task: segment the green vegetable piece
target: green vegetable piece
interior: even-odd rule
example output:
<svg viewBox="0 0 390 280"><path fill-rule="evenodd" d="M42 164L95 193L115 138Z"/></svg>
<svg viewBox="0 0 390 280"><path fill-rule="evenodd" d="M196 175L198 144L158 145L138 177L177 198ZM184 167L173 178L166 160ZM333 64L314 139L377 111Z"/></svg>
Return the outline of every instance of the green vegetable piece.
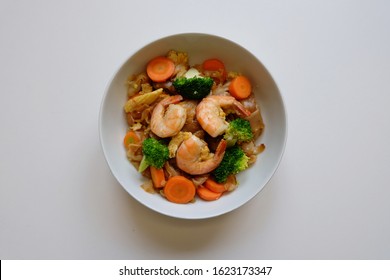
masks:
<svg viewBox="0 0 390 280"><path fill-rule="evenodd" d="M156 167L157 169L161 169L165 163L169 158L169 152L168 148L165 144L158 140L153 138L148 138L143 141L142 146L143 157L140 164L138 172L143 172L147 167L152 166Z"/></svg>
<svg viewBox="0 0 390 280"><path fill-rule="evenodd" d="M201 99L210 94L210 92L214 82L212 78L208 77L198 77L196 76L191 78L181 77L177 78L173 83L173 85L178 93L184 97L188 99Z"/></svg>
<svg viewBox="0 0 390 280"><path fill-rule="evenodd" d="M244 142L249 141L253 139L253 133L249 121L244 119L238 118L230 122L229 126L224 135L224 139L228 141L227 142L228 146L232 146L236 144L236 142Z"/></svg>
<svg viewBox="0 0 390 280"><path fill-rule="evenodd" d="M229 175L236 174L248 168L248 164L249 158L244 152L238 145L234 145L226 150L223 159L220 164L213 172L213 174L217 182L222 183L226 181Z"/></svg>

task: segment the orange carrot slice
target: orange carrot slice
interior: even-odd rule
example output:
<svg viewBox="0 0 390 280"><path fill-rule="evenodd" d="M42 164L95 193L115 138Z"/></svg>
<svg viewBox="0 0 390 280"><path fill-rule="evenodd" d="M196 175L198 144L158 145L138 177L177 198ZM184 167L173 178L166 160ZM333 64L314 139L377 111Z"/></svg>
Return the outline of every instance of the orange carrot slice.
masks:
<svg viewBox="0 0 390 280"><path fill-rule="evenodd" d="M165 180L165 176L163 168L159 169L153 166L150 166L150 170L153 184L155 188L163 188L166 182Z"/></svg>
<svg viewBox="0 0 390 280"><path fill-rule="evenodd" d="M152 81L157 82L163 82L170 78L174 72L175 68L173 61L166 57L160 56L151 60L147 65L147 74Z"/></svg>
<svg viewBox="0 0 390 280"><path fill-rule="evenodd" d="M221 60L214 58L210 58L212 59L208 59L203 62L202 65L203 70L210 71L217 71L221 73L221 75L222 81L226 80L226 69L224 64Z"/></svg>
<svg viewBox="0 0 390 280"><path fill-rule="evenodd" d="M218 192L214 192L205 187L201 186L200 185L197 189L197 192L198 196L204 200L209 201L213 201L219 199L222 195L223 194L222 192L216 193Z"/></svg>
<svg viewBox="0 0 390 280"><path fill-rule="evenodd" d="M196 193L196 189L195 186L192 181L183 176L179 175L172 177L168 179L164 188L164 193L166 198L170 201L175 203L184 204L189 202L192 201Z"/></svg>
<svg viewBox="0 0 390 280"><path fill-rule="evenodd" d="M226 191L225 186L222 184L218 183L213 180L209 178L204 183L204 187L205 187L210 190L217 193L221 193Z"/></svg>
<svg viewBox="0 0 390 280"><path fill-rule="evenodd" d="M229 86L229 91L232 96L239 100L247 98L251 94L252 88L251 84L248 78L244 76L240 75L240 76L235 77L231 82Z"/></svg>
<svg viewBox="0 0 390 280"><path fill-rule="evenodd" d="M210 58L212 59L208 59L203 62L202 66L204 70L217 71L225 71L225 67L224 63L220 60L215 58Z"/></svg>
<svg viewBox="0 0 390 280"><path fill-rule="evenodd" d="M126 148L128 148L129 144L134 144L139 143L141 139L140 138L133 130L131 130L127 132L124 138L123 143Z"/></svg>

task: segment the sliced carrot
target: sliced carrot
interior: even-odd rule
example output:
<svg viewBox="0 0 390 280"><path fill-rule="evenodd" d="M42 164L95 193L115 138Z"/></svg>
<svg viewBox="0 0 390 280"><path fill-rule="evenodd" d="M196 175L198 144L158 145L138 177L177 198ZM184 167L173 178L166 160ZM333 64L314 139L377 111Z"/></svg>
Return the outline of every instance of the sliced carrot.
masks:
<svg viewBox="0 0 390 280"><path fill-rule="evenodd" d="M175 68L174 62L168 58L167 57L159 56L160 57L156 57L150 61L147 65L147 74L152 81L157 82L163 82L170 78L174 72Z"/></svg>
<svg viewBox="0 0 390 280"><path fill-rule="evenodd" d="M167 199L172 202L177 203L184 204L189 202L193 200L194 196L195 196L196 190L195 186L192 181L183 176L179 175L172 177L168 179L164 188L164 194Z"/></svg>
<svg viewBox="0 0 390 280"><path fill-rule="evenodd" d="M205 187L201 186L200 186L197 188L197 192L198 196L204 200L209 201L213 201L219 199L222 195L224 193L220 192L214 192Z"/></svg>
<svg viewBox="0 0 390 280"><path fill-rule="evenodd" d="M202 66L204 70L219 71L225 71L225 67L224 63L220 60L215 58L210 58L212 59L208 59L203 62Z"/></svg>
<svg viewBox="0 0 390 280"><path fill-rule="evenodd" d="M224 185L216 182L213 180L209 178L204 182L204 187L205 187L210 190L217 193L221 193L226 191L226 189Z"/></svg>
<svg viewBox="0 0 390 280"><path fill-rule="evenodd" d="M214 58L210 58L212 59L208 59L203 62L202 65L203 70L210 71L217 71L221 73L221 77L223 81L226 79L226 69L224 64L221 60Z"/></svg>
<svg viewBox="0 0 390 280"><path fill-rule="evenodd" d="M165 183L166 183L165 178L165 176L163 168L159 169L156 168L152 166L150 166L150 170L153 183L153 184L155 188L160 188L164 187Z"/></svg>
<svg viewBox="0 0 390 280"><path fill-rule="evenodd" d="M247 98L251 94L252 88L251 84L248 78L244 76L240 75L240 76L235 77L231 82L229 86L229 91L232 96L239 100Z"/></svg>
<svg viewBox="0 0 390 280"><path fill-rule="evenodd" d="M125 147L128 148L129 144L135 144L140 142L141 140L139 136L132 130L131 130L126 133L126 134L123 141Z"/></svg>

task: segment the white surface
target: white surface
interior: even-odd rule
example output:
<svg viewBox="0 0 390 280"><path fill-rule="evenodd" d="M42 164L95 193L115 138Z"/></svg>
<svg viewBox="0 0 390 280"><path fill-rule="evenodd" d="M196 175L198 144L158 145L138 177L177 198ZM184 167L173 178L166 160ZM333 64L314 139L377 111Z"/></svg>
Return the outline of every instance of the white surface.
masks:
<svg viewBox="0 0 390 280"><path fill-rule="evenodd" d="M103 152L113 174L117 180L133 198L149 208L171 217L190 219L201 219L219 216L236 209L255 197L265 186L275 172L281 160L286 143L287 130L286 121L286 114L282 98L275 82L259 60L242 47L228 40L217 36L198 33L181 33L162 38L149 44L130 56L120 67L109 84L103 98L99 119L99 131ZM152 58L165 54L172 49L185 50L188 55L190 65L196 65L210 57L217 57L224 62L226 69L242 72L250 78L253 86L253 91L260 108L263 120L267 123L265 131L257 141L257 145L264 144L266 148L259 160L244 172L238 175L239 188L220 199L211 203L197 198L196 203L182 204L171 203L160 195L151 195L139 187L145 180L129 162L123 144L123 137L128 127L124 117L123 108L127 95L126 80L132 73L140 73Z"/></svg>
<svg viewBox="0 0 390 280"><path fill-rule="evenodd" d="M388 169L390 165L390 84L388 80L390 69L389 1L211 1L207 4L196 1L116 1L0 1L0 125L2 129L0 153L0 259L112 259L390 259L390 173ZM288 113L289 133L285 154L278 171L261 193L247 205L229 214L210 220L188 221L165 217L142 206L128 195L112 176L102 154L98 134L98 113L104 90L113 73L129 54L154 38L180 32L204 32L217 34L238 42L259 57L274 77L284 97Z"/></svg>

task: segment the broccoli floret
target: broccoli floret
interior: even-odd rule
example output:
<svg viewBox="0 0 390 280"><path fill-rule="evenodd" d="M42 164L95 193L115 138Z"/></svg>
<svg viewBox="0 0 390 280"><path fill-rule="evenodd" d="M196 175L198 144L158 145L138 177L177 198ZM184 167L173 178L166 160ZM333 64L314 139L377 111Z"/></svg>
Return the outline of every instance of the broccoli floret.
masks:
<svg viewBox="0 0 390 280"><path fill-rule="evenodd" d="M224 139L228 141L227 142L228 146L232 146L236 144L236 142L244 142L249 141L253 139L253 135L249 120L238 118L230 122L228 128L224 135Z"/></svg>
<svg viewBox="0 0 390 280"><path fill-rule="evenodd" d="M188 99L201 99L209 94L214 82L212 78L208 77L200 77L196 76L191 78L184 77L180 77L176 79L173 83L173 85L178 93L179 93L184 97Z"/></svg>
<svg viewBox="0 0 390 280"><path fill-rule="evenodd" d="M169 151L167 146L160 141L156 139L152 138L148 138L143 141L142 146L143 157L140 164L139 168L139 172L143 172L147 167L152 166L153 166L159 169L162 168L165 163L169 158Z"/></svg>
<svg viewBox="0 0 390 280"><path fill-rule="evenodd" d="M226 149L223 159L220 164L213 172L213 174L217 182L222 183L226 181L229 175L236 174L248 168L248 164L249 158L244 152L238 145L235 145Z"/></svg>

